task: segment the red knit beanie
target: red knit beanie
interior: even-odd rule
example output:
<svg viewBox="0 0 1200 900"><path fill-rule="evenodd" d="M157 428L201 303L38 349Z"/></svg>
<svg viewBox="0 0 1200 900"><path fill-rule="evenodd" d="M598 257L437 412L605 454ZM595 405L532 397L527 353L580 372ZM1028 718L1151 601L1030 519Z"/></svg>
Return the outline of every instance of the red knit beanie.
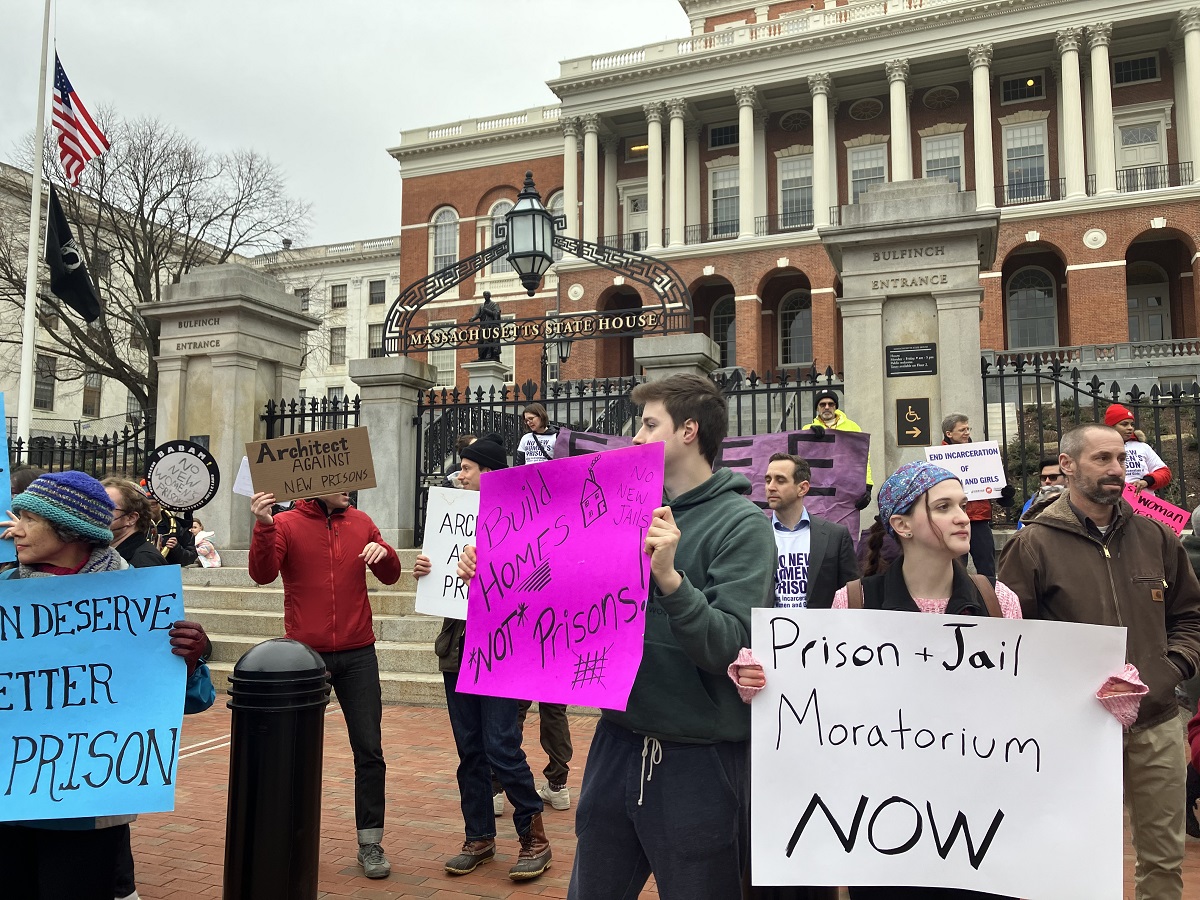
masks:
<svg viewBox="0 0 1200 900"><path fill-rule="evenodd" d="M1112 404L1106 411L1104 419L1105 424L1111 427L1120 422L1132 419L1134 418L1133 413L1125 407L1119 404Z"/></svg>

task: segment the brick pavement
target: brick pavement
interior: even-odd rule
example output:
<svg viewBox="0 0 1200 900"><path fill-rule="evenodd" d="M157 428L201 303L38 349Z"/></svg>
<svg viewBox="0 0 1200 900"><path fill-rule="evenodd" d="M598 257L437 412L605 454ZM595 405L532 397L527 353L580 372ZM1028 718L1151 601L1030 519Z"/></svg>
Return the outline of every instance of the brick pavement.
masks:
<svg viewBox="0 0 1200 900"><path fill-rule="evenodd" d="M388 760L388 811L385 847L394 868L389 880L371 881L361 876L356 860L352 763L340 712L333 706L327 719L319 898L459 900L530 897L565 898L573 856L573 810L559 812L546 807L545 822L556 858L543 878L517 885L506 877L518 849L509 809L499 827L497 859L470 875L455 879L445 875L440 862L457 851L463 837L454 776L456 757L445 710L397 706L384 708L384 745ZM146 815L132 826L139 892L143 900L188 900L221 897L227 795L229 711L221 701L205 714L187 717L179 770L176 813ZM580 715L570 719L576 750L569 784L575 800L596 719ZM1200 900L1200 842L1189 842L1185 871L1185 900ZM535 738L525 742L537 777L546 761ZM1126 898L1133 899L1131 850L1126 845ZM527 724L531 738L536 734L536 715ZM643 897L658 896L651 883Z"/></svg>

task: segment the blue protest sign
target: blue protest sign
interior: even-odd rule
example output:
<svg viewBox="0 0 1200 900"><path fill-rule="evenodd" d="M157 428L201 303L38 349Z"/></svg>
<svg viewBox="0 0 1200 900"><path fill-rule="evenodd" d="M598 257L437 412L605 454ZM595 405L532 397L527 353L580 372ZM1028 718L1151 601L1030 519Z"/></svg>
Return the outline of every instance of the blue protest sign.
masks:
<svg viewBox="0 0 1200 900"><path fill-rule="evenodd" d="M180 569L173 565L92 574L0 581L0 821L84 817L168 811L174 808L174 788L185 694L186 664L171 652L168 634L173 622L184 617Z"/></svg>
<svg viewBox="0 0 1200 900"><path fill-rule="evenodd" d="M11 463L7 449L0 456L0 516L7 518L7 512L11 507ZM16 562L15 544L10 540L0 540L0 563ZM0 421L5 421L5 411L4 394L0 392Z"/></svg>

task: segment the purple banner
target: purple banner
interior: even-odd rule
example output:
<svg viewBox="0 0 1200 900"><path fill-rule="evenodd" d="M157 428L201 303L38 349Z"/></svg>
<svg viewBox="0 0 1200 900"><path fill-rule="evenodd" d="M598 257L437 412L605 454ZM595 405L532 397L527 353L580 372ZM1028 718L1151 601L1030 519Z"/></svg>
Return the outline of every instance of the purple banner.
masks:
<svg viewBox="0 0 1200 900"><path fill-rule="evenodd" d="M809 512L847 527L857 543L859 513L854 504L862 495L866 482L866 465L870 437L865 433L826 430L820 433L806 429L792 432L727 437L722 443L714 468L729 468L743 474L752 484L751 499L763 509L767 509L764 483L769 457L777 451L797 455L808 461L812 471L811 488L804 505ZM606 435L561 429L555 447L556 458L586 454L606 449L633 445L631 437Z"/></svg>
<svg viewBox="0 0 1200 900"><path fill-rule="evenodd" d="M483 474L476 527L477 571L469 586L464 661L457 688L468 693L624 710L641 660L650 572L643 541L654 510L662 504L664 445L651 444Z"/></svg>

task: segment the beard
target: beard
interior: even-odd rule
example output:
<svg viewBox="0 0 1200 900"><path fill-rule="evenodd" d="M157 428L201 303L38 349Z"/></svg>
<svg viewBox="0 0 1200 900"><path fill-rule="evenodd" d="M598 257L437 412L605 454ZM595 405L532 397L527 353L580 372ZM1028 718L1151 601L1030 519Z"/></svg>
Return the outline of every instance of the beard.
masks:
<svg viewBox="0 0 1200 900"><path fill-rule="evenodd" d="M1125 482L1123 478L1113 476L1100 478L1096 480L1080 479L1075 487L1075 491L1096 504L1116 506L1120 503ZM1105 490L1106 486L1115 486L1123 489L1117 491Z"/></svg>

